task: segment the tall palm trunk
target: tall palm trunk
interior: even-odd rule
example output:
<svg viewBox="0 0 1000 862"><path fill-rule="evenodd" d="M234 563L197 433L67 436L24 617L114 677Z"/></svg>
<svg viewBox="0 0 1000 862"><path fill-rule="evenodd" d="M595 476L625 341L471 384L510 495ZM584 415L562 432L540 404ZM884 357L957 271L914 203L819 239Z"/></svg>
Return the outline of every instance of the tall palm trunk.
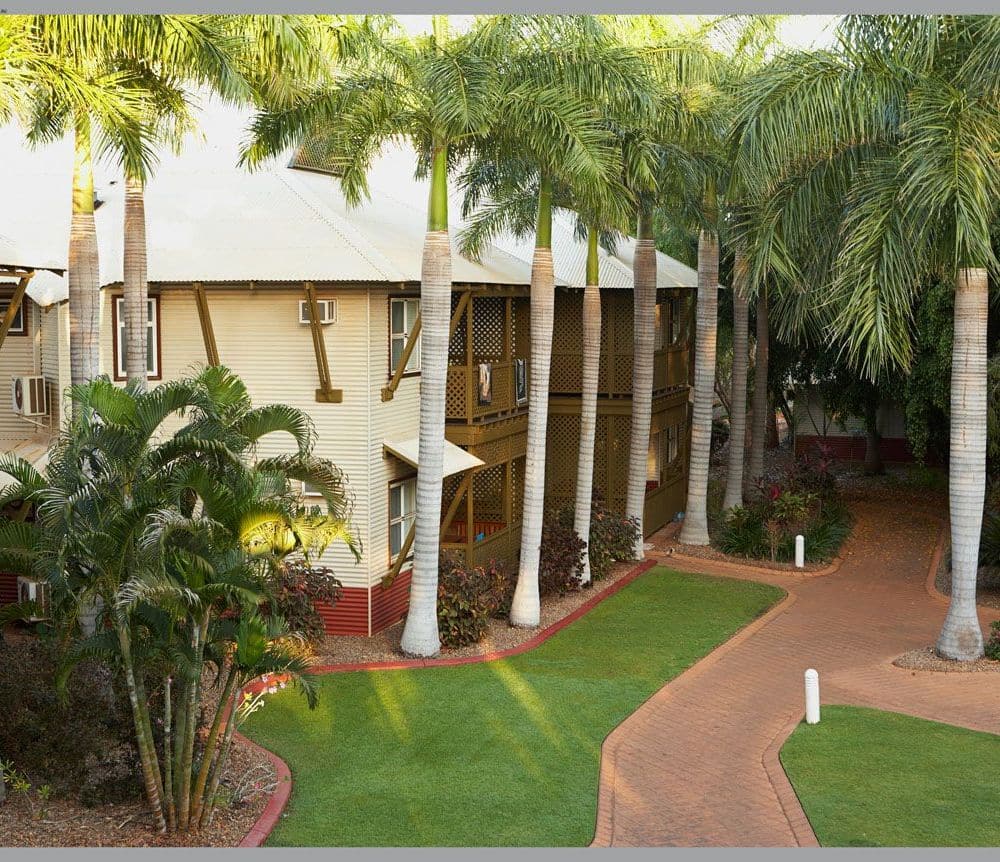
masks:
<svg viewBox="0 0 1000 862"><path fill-rule="evenodd" d="M447 145L439 144L434 148L428 218L428 230L424 244L421 274L421 367L419 433L413 568L411 576L410 603L400 647L405 653L418 656L434 656L441 650L437 616L437 596L445 431L445 411L452 276L447 201Z"/></svg>
<svg viewBox="0 0 1000 862"><path fill-rule="evenodd" d="M589 552L589 537L591 522L593 474L597 416L597 402L601 349L601 302L599 285L598 234L597 228L591 227L588 233L588 249L586 283L583 300L583 366L582 370L580 436L575 511L574 530L584 542L582 583L589 583L591 579Z"/></svg>
<svg viewBox="0 0 1000 862"><path fill-rule="evenodd" d="M754 387L752 399L752 431L749 467L749 479L755 483L764 473L764 448L767 431L767 421L768 399L767 393L769 344L768 300L766 287L758 293L756 313L756 348L754 374Z"/></svg>
<svg viewBox="0 0 1000 862"><path fill-rule="evenodd" d="M657 277L657 264L651 211L643 207L638 216L637 240L633 261L634 320L633 325L633 384L629 460L626 505L626 516L635 519L639 527L634 550L634 559L644 559L644 511L652 405L655 340L655 312Z"/></svg>
<svg viewBox="0 0 1000 862"><path fill-rule="evenodd" d="M74 166L72 184L72 216L69 246L68 294L70 327L70 360L71 384L82 384L98 376L100 372L99 341L100 330L99 279L99 256L94 213L94 189L90 117L82 112L74 118Z"/></svg>
<svg viewBox="0 0 1000 862"><path fill-rule="evenodd" d="M144 391L146 387L147 371L148 307L146 224L144 206L144 188L141 180L127 177L125 186L123 275L124 289L125 368L127 379L131 382L136 380Z"/></svg>
<svg viewBox="0 0 1000 862"><path fill-rule="evenodd" d="M956 286L951 387L949 494L952 549L952 580L950 604L937 645L938 653L947 658L965 661L980 658L984 654L982 633L977 613L976 594L979 551L985 492L987 412L987 348L988 278L986 269L960 269Z"/></svg>
<svg viewBox="0 0 1000 862"><path fill-rule="evenodd" d="M719 249L718 235L713 231L701 230L699 237L694 400L692 414L688 488L686 510L679 539L682 543L696 545L709 545L707 514L708 475L711 450L711 441L716 355Z"/></svg>
<svg viewBox="0 0 1000 862"><path fill-rule="evenodd" d="M880 443L881 439L878 427L878 404L874 398L866 403L865 408L866 446L864 460L864 474L869 475L879 475L885 472L880 451Z"/></svg>
<svg viewBox="0 0 1000 862"><path fill-rule="evenodd" d="M541 537L544 507L546 442L554 305L554 277L551 244L552 200L551 181L543 177L539 190L539 205L535 247L532 266L530 294L530 356L529 404L521 545L518 577L509 618L513 626L536 627L540 620L539 570Z"/></svg>
<svg viewBox="0 0 1000 862"><path fill-rule="evenodd" d="M726 511L743 505L743 481L746 427L748 358L748 303L745 295L746 283L746 262L742 253L736 251L733 272L733 323L734 327L732 373L730 404L730 428L727 479L723 507Z"/></svg>

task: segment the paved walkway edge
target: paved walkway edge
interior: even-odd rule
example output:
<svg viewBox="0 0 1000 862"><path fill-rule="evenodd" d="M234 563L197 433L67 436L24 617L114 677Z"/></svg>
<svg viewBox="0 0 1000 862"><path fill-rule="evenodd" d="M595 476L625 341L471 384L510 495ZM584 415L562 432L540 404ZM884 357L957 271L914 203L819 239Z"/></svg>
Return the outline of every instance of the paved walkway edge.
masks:
<svg viewBox="0 0 1000 862"><path fill-rule="evenodd" d="M667 695L673 685L682 679L686 681L705 672L731 651L737 648L774 619L788 610L796 600L794 594L786 592L785 598L760 617L746 625L726 641L657 691L608 734L602 745L599 778L598 804L594 838L590 847L609 847L614 829L614 812L617 769L617 749L629 730L629 722L643 721L646 709L654 700Z"/></svg>

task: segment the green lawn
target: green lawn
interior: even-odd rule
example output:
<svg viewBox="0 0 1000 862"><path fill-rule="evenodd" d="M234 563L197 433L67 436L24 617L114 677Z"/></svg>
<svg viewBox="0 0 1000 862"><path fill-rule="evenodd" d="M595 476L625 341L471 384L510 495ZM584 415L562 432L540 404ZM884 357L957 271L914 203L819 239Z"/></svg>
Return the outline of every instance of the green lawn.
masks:
<svg viewBox="0 0 1000 862"><path fill-rule="evenodd" d="M877 710L843 706L824 706L819 725L800 725L781 749L780 759L822 846L1000 846L1000 736Z"/></svg>
<svg viewBox="0 0 1000 862"><path fill-rule="evenodd" d="M309 713L301 696L289 690L276 695L248 723L249 735L284 758L292 770L294 786L287 814L271 836L270 845L396 846L417 845L585 845L593 838L600 746L605 736L655 691L781 599L782 591L768 585L687 575L657 567L533 651L507 660L455 667L335 674L322 678L320 707Z"/></svg>

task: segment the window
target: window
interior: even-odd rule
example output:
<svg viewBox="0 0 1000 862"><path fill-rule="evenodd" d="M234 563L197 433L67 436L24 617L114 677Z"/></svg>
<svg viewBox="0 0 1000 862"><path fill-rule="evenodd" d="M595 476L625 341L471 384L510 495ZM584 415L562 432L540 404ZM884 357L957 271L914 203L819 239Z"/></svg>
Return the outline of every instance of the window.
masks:
<svg viewBox="0 0 1000 862"><path fill-rule="evenodd" d="M155 379L160 379L159 332L159 297L148 297L147 302L147 377ZM114 326L116 335L114 355L115 367L115 377L120 380L126 378L125 362L126 358L126 339L124 305L124 297L119 296L114 299Z"/></svg>
<svg viewBox="0 0 1000 862"><path fill-rule="evenodd" d="M664 348L664 335L666 328L665 312L664 303L657 302L654 308L654 350L658 351Z"/></svg>
<svg viewBox="0 0 1000 862"><path fill-rule="evenodd" d="M667 462L672 465L677 461L679 453L679 438L680 426L676 424L667 427Z"/></svg>
<svg viewBox="0 0 1000 862"><path fill-rule="evenodd" d="M16 313L8 334L21 335L25 334L24 310L28 297L24 297ZM5 317L13 297L0 297L0 323Z"/></svg>
<svg viewBox="0 0 1000 862"><path fill-rule="evenodd" d="M302 493L304 497L311 498L322 498L323 496L322 490L317 486L311 483L304 481L302 484Z"/></svg>
<svg viewBox="0 0 1000 862"><path fill-rule="evenodd" d="M658 430L651 433L647 454L647 471L646 480L647 490L651 490L659 485L661 477L661 434Z"/></svg>
<svg viewBox="0 0 1000 862"><path fill-rule="evenodd" d="M402 550L407 535L414 520L416 507L416 479L412 478L400 482L394 483L389 487L389 540L390 560L394 560Z"/></svg>
<svg viewBox="0 0 1000 862"><path fill-rule="evenodd" d="M390 303L390 374L394 373L400 363L410 333L413 329L419 314L419 299L413 298L391 298ZM405 373L415 373L420 371L420 342L419 337L406 364Z"/></svg>

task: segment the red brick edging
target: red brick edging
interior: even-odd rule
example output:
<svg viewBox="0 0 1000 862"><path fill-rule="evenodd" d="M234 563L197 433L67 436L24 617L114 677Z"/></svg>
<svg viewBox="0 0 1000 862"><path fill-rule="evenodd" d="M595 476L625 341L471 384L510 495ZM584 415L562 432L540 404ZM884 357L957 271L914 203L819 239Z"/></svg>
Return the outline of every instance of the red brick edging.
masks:
<svg viewBox="0 0 1000 862"><path fill-rule="evenodd" d="M556 621L529 639L514 647L473 656L436 659L412 659L321 665L310 668L310 673L320 674L372 670L389 670L428 667L444 667L485 662L514 656L533 649L581 617L602 601L616 593L661 562L656 559L646 559L617 581L598 592L568 615ZM237 732L236 736L241 742L266 755L275 767L278 783L260 816L238 846L242 848L262 846L281 818L291 793L292 783L290 768L280 757ZM255 682L245 687L245 691L259 691L265 687L265 683Z"/></svg>

